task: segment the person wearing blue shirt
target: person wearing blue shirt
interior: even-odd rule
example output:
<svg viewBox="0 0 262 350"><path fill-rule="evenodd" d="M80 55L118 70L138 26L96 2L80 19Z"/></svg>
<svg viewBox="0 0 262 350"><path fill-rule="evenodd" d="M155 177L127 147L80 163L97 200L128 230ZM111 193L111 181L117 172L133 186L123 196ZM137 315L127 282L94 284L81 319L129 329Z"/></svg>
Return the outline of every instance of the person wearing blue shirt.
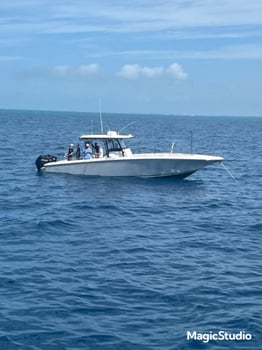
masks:
<svg viewBox="0 0 262 350"><path fill-rule="evenodd" d="M83 158L86 159L91 159L92 157L92 150L89 144L87 143L86 142L85 147L83 150Z"/></svg>

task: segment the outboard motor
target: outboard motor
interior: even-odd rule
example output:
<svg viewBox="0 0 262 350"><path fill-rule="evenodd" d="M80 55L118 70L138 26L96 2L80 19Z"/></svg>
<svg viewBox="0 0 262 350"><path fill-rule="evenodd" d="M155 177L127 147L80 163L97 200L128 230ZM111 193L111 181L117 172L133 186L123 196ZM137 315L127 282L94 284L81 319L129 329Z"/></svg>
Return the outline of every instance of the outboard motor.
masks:
<svg viewBox="0 0 262 350"><path fill-rule="evenodd" d="M47 155L41 155L36 159L35 163L38 170L40 171L41 169L46 163L55 162L57 161L57 157L53 155L49 155L49 154Z"/></svg>

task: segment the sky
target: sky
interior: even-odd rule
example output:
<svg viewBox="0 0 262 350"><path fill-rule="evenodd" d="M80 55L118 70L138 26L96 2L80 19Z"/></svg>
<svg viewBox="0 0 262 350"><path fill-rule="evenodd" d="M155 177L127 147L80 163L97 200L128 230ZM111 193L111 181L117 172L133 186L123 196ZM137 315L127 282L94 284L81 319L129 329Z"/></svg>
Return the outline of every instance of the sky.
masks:
<svg viewBox="0 0 262 350"><path fill-rule="evenodd" d="M9 0L0 2L0 109L19 109L98 112L100 100L103 112L190 115L211 115L262 116L262 0L56 0Z"/></svg>

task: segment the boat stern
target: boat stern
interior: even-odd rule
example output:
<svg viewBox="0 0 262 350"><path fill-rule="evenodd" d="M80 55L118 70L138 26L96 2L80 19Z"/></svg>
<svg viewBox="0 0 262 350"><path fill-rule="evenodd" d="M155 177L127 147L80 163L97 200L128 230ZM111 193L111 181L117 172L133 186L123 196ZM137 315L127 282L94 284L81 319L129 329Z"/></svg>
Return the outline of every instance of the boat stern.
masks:
<svg viewBox="0 0 262 350"><path fill-rule="evenodd" d="M47 154L49 155L41 155L36 159L35 164L37 168L38 171L42 171L41 170L44 166L44 165L48 163L55 162L57 161L57 157L53 155Z"/></svg>

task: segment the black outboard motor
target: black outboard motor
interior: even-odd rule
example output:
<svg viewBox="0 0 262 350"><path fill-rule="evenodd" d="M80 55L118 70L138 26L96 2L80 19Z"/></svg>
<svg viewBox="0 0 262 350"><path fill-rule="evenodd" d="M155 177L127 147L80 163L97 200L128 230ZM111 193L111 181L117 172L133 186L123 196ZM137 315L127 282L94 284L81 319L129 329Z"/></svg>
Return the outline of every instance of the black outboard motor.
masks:
<svg viewBox="0 0 262 350"><path fill-rule="evenodd" d="M47 155L41 155L36 159L35 163L38 170L40 171L41 169L44 165L44 164L52 162L56 162L57 161L57 157L53 155L49 155L49 154Z"/></svg>

